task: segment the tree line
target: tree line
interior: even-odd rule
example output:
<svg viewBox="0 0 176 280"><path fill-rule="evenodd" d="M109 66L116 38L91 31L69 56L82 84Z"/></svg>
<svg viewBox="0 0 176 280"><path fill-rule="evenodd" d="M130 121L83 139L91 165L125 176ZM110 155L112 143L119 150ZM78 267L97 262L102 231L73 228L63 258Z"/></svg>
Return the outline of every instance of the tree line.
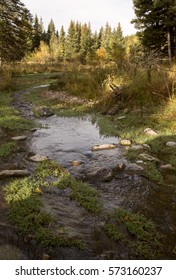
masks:
<svg viewBox="0 0 176 280"><path fill-rule="evenodd" d="M19 61L25 57L30 56L36 59L44 58L47 61L67 60L78 59L83 63L91 61L95 59L122 60L125 54L125 40L120 23L118 23L116 28L113 28L107 23L105 27L101 27L99 31L92 32L90 24L71 21L67 31L63 25L59 31L56 29L53 19L49 22L47 30L45 30L42 19L37 16L33 17L30 12L20 0L0 0L0 62L8 62ZM137 17L132 21L140 32L137 33L144 51L149 51L153 50L158 52L164 56L168 56L170 61L176 56L176 19L175 15L176 9L176 0L133 0L134 10ZM133 50L137 50L133 45Z"/></svg>
<svg viewBox="0 0 176 280"><path fill-rule="evenodd" d="M48 25L47 31L45 30L42 19L41 17L40 20L36 14L34 18L30 12L20 0L0 0L0 57L2 62L4 61L8 62L21 60L25 56L33 52L37 54L38 50L50 60L56 61L59 59L70 59L79 58L82 63L92 59L96 52L99 52L99 56L114 57L119 52L123 52L123 32L120 23L118 23L117 28L112 29L108 22L105 27L100 28L99 32L92 32L90 24L71 21L67 33L62 25L60 32L58 32L52 19ZM45 55L49 53L49 56Z"/></svg>

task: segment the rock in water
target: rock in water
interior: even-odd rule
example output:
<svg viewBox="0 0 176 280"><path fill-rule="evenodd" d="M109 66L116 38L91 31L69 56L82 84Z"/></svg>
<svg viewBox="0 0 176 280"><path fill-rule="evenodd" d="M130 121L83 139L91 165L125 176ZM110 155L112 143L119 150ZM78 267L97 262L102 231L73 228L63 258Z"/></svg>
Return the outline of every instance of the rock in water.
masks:
<svg viewBox="0 0 176 280"><path fill-rule="evenodd" d="M138 173L144 171L144 168L143 167L138 165L134 163L131 163L127 165L125 171L126 169L127 173Z"/></svg>
<svg viewBox="0 0 176 280"><path fill-rule="evenodd" d="M80 161L72 161L71 164L72 166L77 167L81 165L83 163Z"/></svg>
<svg viewBox="0 0 176 280"><path fill-rule="evenodd" d="M113 149L117 147L115 144L103 144L101 145L97 145L92 148L92 151L97 151L102 150Z"/></svg>
<svg viewBox="0 0 176 280"><path fill-rule="evenodd" d="M92 181L107 182L108 182L112 180L114 175L112 170L109 168L95 168L94 170L90 171L84 175L86 176L84 177L88 177L86 178Z"/></svg>
<svg viewBox="0 0 176 280"><path fill-rule="evenodd" d="M38 154L35 155L29 158L31 161L37 162L41 162L49 159L45 156Z"/></svg>
<svg viewBox="0 0 176 280"><path fill-rule="evenodd" d="M130 140L126 139L122 140L121 139L120 144L123 146L131 146L132 142Z"/></svg>
<svg viewBox="0 0 176 280"><path fill-rule="evenodd" d="M15 177L21 177L30 176L30 172L27 170L4 170L0 172L0 178Z"/></svg>

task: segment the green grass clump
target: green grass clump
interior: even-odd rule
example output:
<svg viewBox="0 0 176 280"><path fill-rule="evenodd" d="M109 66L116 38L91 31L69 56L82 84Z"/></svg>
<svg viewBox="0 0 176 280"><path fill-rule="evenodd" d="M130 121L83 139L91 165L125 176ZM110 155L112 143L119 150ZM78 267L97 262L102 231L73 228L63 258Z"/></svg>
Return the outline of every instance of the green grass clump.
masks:
<svg viewBox="0 0 176 280"><path fill-rule="evenodd" d="M144 258L146 259L155 258L159 251L159 235L156 230L156 225L152 221L147 219L144 215L138 214L140 213L135 214L123 209L115 209L110 215L107 224L103 227L108 236L117 241L121 240L127 246L133 250L134 255L138 258Z"/></svg>
<svg viewBox="0 0 176 280"><path fill-rule="evenodd" d="M101 205L98 199L99 195L100 195L98 191L87 183L75 179L68 174L67 176L62 176L56 183L55 181L55 186L62 189L65 188L70 188L71 190L71 198L79 203L79 205L83 207L88 211L94 214L99 215L101 212Z"/></svg>
<svg viewBox="0 0 176 280"><path fill-rule="evenodd" d="M116 241L118 241L122 239L122 235L119 231L118 233L117 227L113 224L106 224L104 227L104 229L107 235Z"/></svg>
<svg viewBox="0 0 176 280"><path fill-rule="evenodd" d="M38 188L38 182L37 182L29 178L25 179L20 179L12 181L11 183L4 188L5 197L6 201L10 204L9 217L11 221L14 225L20 234L33 234L36 240L37 241L44 246L49 246L76 247L82 249L85 247L82 241L60 236L54 235L49 229L49 225L54 221L53 217L49 214L41 210L41 204L40 195L36 192L36 188Z"/></svg>
<svg viewBox="0 0 176 280"><path fill-rule="evenodd" d="M38 163L37 167L36 172L37 177L41 177L39 178L44 179L50 176L58 177L60 174L64 173L64 169L55 161L45 160L47 161L45 161Z"/></svg>
<svg viewBox="0 0 176 280"><path fill-rule="evenodd" d="M151 180L159 184L163 185L164 183L164 179L162 175L158 169L156 167L154 163L148 163L146 167L146 169L144 175Z"/></svg>
<svg viewBox="0 0 176 280"><path fill-rule="evenodd" d="M76 247L80 249L84 249L84 244L83 242L79 240L75 240L67 237L57 236L53 235L50 231L44 228L39 230L38 229L36 237L38 241L44 246L49 246L53 247L57 246L62 247Z"/></svg>
<svg viewBox="0 0 176 280"><path fill-rule="evenodd" d="M8 143L1 144L0 147L0 158L4 158L10 156L16 149L16 144L12 142L6 142Z"/></svg>
<svg viewBox="0 0 176 280"><path fill-rule="evenodd" d="M38 187L37 183L32 180L29 178L26 178L22 179L18 179L14 180L4 188L5 196L7 202L10 203L16 202L18 201L25 200L31 196L36 188Z"/></svg>
<svg viewBox="0 0 176 280"><path fill-rule="evenodd" d="M0 118L0 127L7 129L14 130L12 131L17 131L31 129L33 126L34 128L34 122L30 120L28 120L16 115L12 115L10 116L5 116Z"/></svg>

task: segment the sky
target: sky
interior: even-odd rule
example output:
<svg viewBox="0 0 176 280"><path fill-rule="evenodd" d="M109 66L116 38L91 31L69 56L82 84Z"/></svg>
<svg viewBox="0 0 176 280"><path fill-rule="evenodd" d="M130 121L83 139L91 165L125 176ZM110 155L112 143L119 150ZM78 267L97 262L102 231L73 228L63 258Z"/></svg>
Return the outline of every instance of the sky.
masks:
<svg viewBox="0 0 176 280"><path fill-rule="evenodd" d="M98 30L108 22L112 28L117 27L119 21L123 31L123 36L134 34L136 33L136 29L134 27L130 22L135 16L133 8L133 0L86 0L88 1L79 0L21 0L30 11L32 15L38 14L36 15L40 18L41 16L46 30L51 18L55 21L54 22L57 30L60 31L61 26L64 26L65 31L67 31L69 24L71 20L76 21L83 23L89 23L90 21L92 31Z"/></svg>

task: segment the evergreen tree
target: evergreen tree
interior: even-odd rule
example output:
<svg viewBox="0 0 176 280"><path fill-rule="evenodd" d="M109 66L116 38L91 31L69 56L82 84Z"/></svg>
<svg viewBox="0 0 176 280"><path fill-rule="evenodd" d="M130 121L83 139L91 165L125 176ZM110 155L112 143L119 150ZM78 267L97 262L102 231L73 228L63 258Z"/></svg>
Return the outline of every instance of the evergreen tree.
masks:
<svg viewBox="0 0 176 280"><path fill-rule="evenodd" d="M85 62L86 58L87 55L91 53L92 40L91 33L91 28L89 23L89 25L85 24L84 24L81 29L81 36L80 49L80 53L82 62Z"/></svg>
<svg viewBox="0 0 176 280"><path fill-rule="evenodd" d="M43 31L44 33L43 27L43 23L41 18L39 22L39 20L37 15L35 15L33 27L33 43L32 50L33 50L39 47L40 45L40 43L43 38Z"/></svg>
<svg viewBox="0 0 176 280"><path fill-rule="evenodd" d="M106 23L106 25L104 31L102 35L101 42L101 47L105 49L107 52L109 49L109 45L110 39L112 35L112 31L110 26L109 23Z"/></svg>
<svg viewBox="0 0 176 280"><path fill-rule="evenodd" d="M49 45L52 36L53 34L56 35L56 30L55 25L53 20L51 18L50 24L49 22L46 36L46 41Z"/></svg>
<svg viewBox="0 0 176 280"><path fill-rule="evenodd" d="M59 38L59 56L60 58L64 58L65 56L65 34L64 27L62 26L60 31Z"/></svg>
<svg viewBox="0 0 176 280"><path fill-rule="evenodd" d="M71 21L68 29L68 33L66 37L65 46L65 56L68 60L69 59L73 58L76 51L75 38L75 22L73 21Z"/></svg>
<svg viewBox="0 0 176 280"><path fill-rule="evenodd" d="M22 59L29 50L31 45L30 38L31 40L31 14L19 0L0 0L0 61L13 61Z"/></svg>
<svg viewBox="0 0 176 280"><path fill-rule="evenodd" d="M176 11L176 0L161 0L163 1L155 0L133 0L134 6L134 10L137 18L132 21L140 31L139 34L141 41L144 47L149 50L156 50L164 53L168 52L169 59L171 60L172 56L175 55L175 49L176 25L176 19L175 15Z"/></svg>

